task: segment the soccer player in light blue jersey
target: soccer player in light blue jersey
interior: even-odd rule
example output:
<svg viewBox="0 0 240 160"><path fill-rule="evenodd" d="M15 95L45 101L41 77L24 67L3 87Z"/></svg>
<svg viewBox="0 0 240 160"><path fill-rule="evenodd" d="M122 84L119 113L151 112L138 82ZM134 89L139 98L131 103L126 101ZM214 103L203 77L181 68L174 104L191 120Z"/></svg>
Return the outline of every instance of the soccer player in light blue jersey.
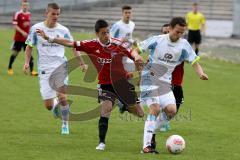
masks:
<svg viewBox="0 0 240 160"><path fill-rule="evenodd" d="M186 29L186 23L184 18L180 17L176 17L171 20L169 30L169 34L160 35L151 37L144 41L140 43L138 48L134 50L134 54L148 50L150 50L149 61L142 71L141 83L140 87L141 93L141 103L147 105L149 108L149 113L145 122L143 144L143 153L159 153L151 145L152 136L156 128L156 119L161 110L166 113L168 120L174 117L177 111L176 107L176 103L171 87L172 72L176 66L184 61L187 61L191 64L198 75L202 80L208 80L208 76L204 72L198 61L200 58L196 54L187 40L181 38Z"/></svg>
<svg viewBox="0 0 240 160"><path fill-rule="evenodd" d="M60 37L68 39L73 40L68 28L58 23L57 23L60 13L60 8L58 4L54 3L49 3L46 10L46 21L38 23L32 26L30 32L26 41L27 46L26 51L25 63L23 68L25 73L27 73L29 68L29 63L32 51L34 46L36 46L38 54L38 68L40 88L41 95L44 102L45 106L48 110L52 110L54 115L56 118L60 115L58 112L58 104L60 104L62 119L62 127L61 134L69 134L69 127L68 123L69 119L69 105L66 98L66 87L68 78L67 75L67 60L65 56L65 50L64 46L54 43L47 41L37 34L36 30L39 29L43 30L51 36L54 37ZM75 55L81 54L74 50Z"/></svg>

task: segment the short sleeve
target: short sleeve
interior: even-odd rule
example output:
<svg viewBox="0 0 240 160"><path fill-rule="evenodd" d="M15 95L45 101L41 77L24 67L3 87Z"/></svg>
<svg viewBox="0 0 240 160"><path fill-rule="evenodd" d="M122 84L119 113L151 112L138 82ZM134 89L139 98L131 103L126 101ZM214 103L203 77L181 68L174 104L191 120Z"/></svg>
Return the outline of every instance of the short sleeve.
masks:
<svg viewBox="0 0 240 160"><path fill-rule="evenodd" d="M14 25L18 25L18 18L19 14L20 13L16 12L13 17L12 24Z"/></svg>
<svg viewBox="0 0 240 160"><path fill-rule="evenodd" d="M119 38L120 34L120 30L116 22L115 24L113 24L110 30L110 35L115 38Z"/></svg>
<svg viewBox="0 0 240 160"><path fill-rule="evenodd" d="M73 38L69 30L67 29L66 33L64 34L64 38L69 40L73 41Z"/></svg>
<svg viewBox="0 0 240 160"><path fill-rule="evenodd" d="M182 50L182 52L179 60L180 62L184 61L188 61L189 63L193 65L193 64L199 60L200 60L200 57L196 55L195 51L193 49L190 44L186 41L185 40L184 46Z"/></svg>
<svg viewBox="0 0 240 160"><path fill-rule="evenodd" d="M150 49L154 49L157 44L157 40L158 36L154 36L152 37L151 37L139 43L138 48L143 51L145 51L149 49L152 50Z"/></svg>
<svg viewBox="0 0 240 160"><path fill-rule="evenodd" d="M201 24L205 24L206 20L204 15L202 13L201 15Z"/></svg>
<svg viewBox="0 0 240 160"><path fill-rule="evenodd" d="M35 27L33 27L35 26L31 27L30 32L28 35L27 40L26 38L25 44L26 44L32 47L37 44L37 35Z"/></svg>

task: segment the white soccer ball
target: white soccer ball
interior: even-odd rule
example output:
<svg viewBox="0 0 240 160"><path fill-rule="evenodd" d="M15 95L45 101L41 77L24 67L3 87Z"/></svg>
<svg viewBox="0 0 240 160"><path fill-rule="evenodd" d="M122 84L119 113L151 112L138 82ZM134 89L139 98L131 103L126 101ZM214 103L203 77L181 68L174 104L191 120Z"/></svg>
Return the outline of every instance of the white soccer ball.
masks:
<svg viewBox="0 0 240 160"><path fill-rule="evenodd" d="M182 152L185 148L185 140L183 139L184 138L178 135L173 135L169 137L168 138L166 142L166 147L170 153L177 154Z"/></svg>

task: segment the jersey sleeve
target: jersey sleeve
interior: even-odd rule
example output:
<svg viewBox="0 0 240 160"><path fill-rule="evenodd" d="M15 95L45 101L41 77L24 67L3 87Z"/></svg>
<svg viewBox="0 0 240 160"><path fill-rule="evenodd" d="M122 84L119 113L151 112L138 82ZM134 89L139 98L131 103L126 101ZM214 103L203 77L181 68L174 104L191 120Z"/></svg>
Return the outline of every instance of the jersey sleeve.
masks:
<svg viewBox="0 0 240 160"><path fill-rule="evenodd" d="M18 25L18 18L19 14L20 13L16 12L13 17L12 22L13 25Z"/></svg>
<svg viewBox="0 0 240 160"><path fill-rule="evenodd" d="M120 34L120 30L118 25L117 24L116 22L115 24L113 24L110 30L110 35L115 38L119 38Z"/></svg>
<svg viewBox="0 0 240 160"><path fill-rule="evenodd" d="M155 36L151 37L139 43L138 47L141 52L144 52L149 49L152 50L150 49L154 49L154 48L157 44L157 40L158 36Z"/></svg>
<svg viewBox="0 0 240 160"><path fill-rule="evenodd" d="M26 38L25 44L26 44L32 47L36 45L37 43L37 35L35 27L33 27L35 26L31 27L30 32L28 35L27 40Z"/></svg>
<svg viewBox="0 0 240 160"><path fill-rule="evenodd" d="M201 24L205 24L206 20L204 15L202 13L201 15Z"/></svg>
<svg viewBox="0 0 240 160"><path fill-rule="evenodd" d="M64 38L69 40L73 41L73 38L69 30L67 29L66 33L64 34Z"/></svg>
<svg viewBox="0 0 240 160"><path fill-rule="evenodd" d="M92 44L91 45L91 41L87 40L83 40L85 41L74 41L74 48L78 51L84 51L85 53L89 53L90 51L90 49L89 49Z"/></svg>
<svg viewBox="0 0 240 160"><path fill-rule="evenodd" d="M200 57L196 55L195 51L193 49L190 44L186 41L185 42L184 47L183 47L181 55L179 60L180 62L185 61L189 62L191 65L192 65L201 59L200 58Z"/></svg>

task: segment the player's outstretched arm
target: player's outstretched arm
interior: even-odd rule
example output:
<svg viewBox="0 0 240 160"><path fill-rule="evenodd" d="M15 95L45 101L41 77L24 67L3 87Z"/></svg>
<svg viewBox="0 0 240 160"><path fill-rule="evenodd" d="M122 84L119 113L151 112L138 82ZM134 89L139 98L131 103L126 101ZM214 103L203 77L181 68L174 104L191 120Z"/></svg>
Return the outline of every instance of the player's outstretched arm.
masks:
<svg viewBox="0 0 240 160"><path fill-rule="evenodd" d="M88 68L88 67L87 63L86 65L81 55L80 51L76 51L76 50L74 47L73 50L74 55L77 59L79 63L79 67L81 68L83 72L86 72Z"/></svg>
<svg viewBox="0 0 240 160"><path fill-rule="evenodd" d="M205 74L201 66L197 61L196 63L195 63L192 65L196 72L199 76L201 80L208 80L208 78L207 74Z"/></svg>
<svg viewBox="0 0 240 160"><path fill-rule="evenodd" d="M64 38L50 37L47 35L46 35L44 31L39 29L36 29L36 31L38 34L40 36L44 39L46 40L50 43L55 43L65 46L69 47L73 47L74 46L74 42Z"/></svg>
<svg viewBox="0 0 240 160"><path fill-rule="evenodd" d="M140 52L138 48L134 49L131 53L131 56L134 58L135 62L141 61L142 63L143 59L139 54L139 52Z"/></svg>

